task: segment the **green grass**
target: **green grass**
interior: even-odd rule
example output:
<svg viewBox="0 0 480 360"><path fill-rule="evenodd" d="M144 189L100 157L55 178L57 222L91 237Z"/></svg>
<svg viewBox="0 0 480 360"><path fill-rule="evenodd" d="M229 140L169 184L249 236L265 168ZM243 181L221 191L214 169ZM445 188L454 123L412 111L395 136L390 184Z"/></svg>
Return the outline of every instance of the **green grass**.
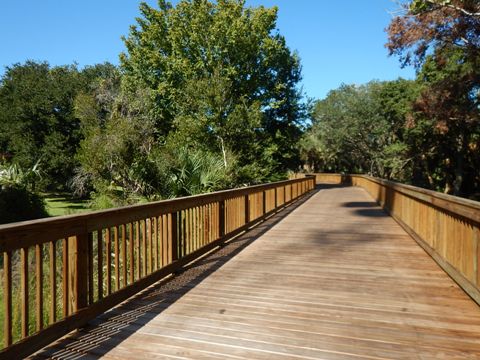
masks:
<svg viewBox="0 0 480 360"><path fill-rule="evenodd" d="M44 194L43 197L46 203L46 207L48 212L50 216L57 216L73 214L82 212L90 210L88 206L88 200L81 200L74 198L67 194L53 194Z"/></svg>

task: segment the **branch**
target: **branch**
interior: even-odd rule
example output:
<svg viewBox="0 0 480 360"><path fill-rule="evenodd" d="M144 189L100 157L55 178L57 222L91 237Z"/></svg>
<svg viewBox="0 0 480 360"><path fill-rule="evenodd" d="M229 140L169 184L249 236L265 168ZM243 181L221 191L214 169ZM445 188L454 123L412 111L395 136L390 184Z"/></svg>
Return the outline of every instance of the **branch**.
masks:
<svg viewBox="0 0 480 360"><path fill-rule="evenodd" d="M451 4L446 4L442 5L438 4L438 2L434 0L425 0L426 2L439 7L443 7L442 6L450 8L463 13L468 16L476 17L480 17L480 12L470 12L458 6Z"/></svg>

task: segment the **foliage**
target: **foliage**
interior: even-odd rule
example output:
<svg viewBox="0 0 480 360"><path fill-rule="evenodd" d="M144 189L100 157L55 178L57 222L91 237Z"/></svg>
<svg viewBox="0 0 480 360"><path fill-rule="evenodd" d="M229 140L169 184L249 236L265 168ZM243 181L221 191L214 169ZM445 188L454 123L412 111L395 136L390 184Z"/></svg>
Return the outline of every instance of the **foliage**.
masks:
<svg viewBox="0 0 480 360"><path fill-rule="evenodd" d="M225 163L227 153L235 154L238 168L247 167L244 172L251 183L266 176L254 170L268 167L270 174L297 166L298 161L295 143L300 134L299 122L304 114L297 85L300 79L300 68L298 56L290 52L285 43L285 39L275 30L277 8L245 8L245 1L229 0L210 2L206 0L194 1L182 0L176 6L164 1L159 1L159 10L142 3L141 10L142 15L125 40L128 53L121 55L122 67L125 73L125 89L133 93L140 88L148 90L151 106L145 110L154 121L157 136L161 139L172 138L181 142L176 145L195 143L213 153L221 152ZM255 143L262 143L262 147L251 146Z"/></svg>
<svg viewBox="0 0 480 360"><path fill-rule="evenodd" d="M45 217L48 215L45 209L45 205L41 197L32 191L35 182L39 175L38 162L32 169L24 170L16 164L6 165L0 165L0 224Z"/></svg>
<svg viewBox="0 0 480 360"><path fill-rule="evenodd" d="M24 167L32 167L38 159L42 158L42 167L45 175L42 179L42 186L59 185L65 182L74 165L72 160L78 138L78 123L72 115L71 108L71 101L76 93L78 70L73 66L56 67L52 68L46 63L36 63L28 60L25 64L16 64L7 68L0 84L0 151L13 156L13 161Z"/></svg>
<svg viewBox="0 0 480 360"><path fill-rule="evenodd" d="M413 64L417 68L418 80L422 85L422 91L414 105L414 111L409 122L409 129L416 138L417 151L423 156L415 161L419 169L416 182L426 182L430 187L459 195L480 192L480 175L478 171L480 160L478 149L480 145L480 7L479 1L469 0L415 0L404 3L401 15L394 18L388 28L389 40L387 44L390 54L399 56L403 65Z"/></svg>
<svg viewBox="0 0 480 360"><path fill-rule="evenodd" d="M27 190L26 188L17 186L11 186L0 189L0 224L46 217L49 216L45 209L45 205L40 196Z"/></svg>
<svg viewBox="0 0 480 360"><path fill-rule="evenodd" d="M39 167L39 161L36 162L32 168L25 170L15 163L11 164L6 164L0 165L0 188L12 187L15 186L29 188L34 191L36 181L41 178L41 175Z"/></svg>
<svg viewBox="0 0 480 360"><path fill-rule="evenodd" d="M49 63L28 61L23 64L15 64L7 68L0 82L0 153L5 157L25 168L31 168L40 158L42 165L42 176L38 185L44 189L65 189L78 164L75 159L75 154L82 136L79 119L74 114L74 99L79 92L90 87L96 79L113 67L109 64L104 64L88 67L80 72L75 65L50 67Z"/></svg>
<svg viewBox="0 0 480 360"><path fill-rule="evenodd" d="M167 171L170 175L167 188L168 192L167 196L172 197L194 195L223 189L229 186L229 172L230 168L226 168L223 157L210 152L197 149L190 149L187 147L183 147L178 150L175 156L171 158L171 163L167 165L170 169Z"/></svg>
<svg viewBox="0 0 480 360"><path fill-rule="evenodd" d="M312 115L313 121L312 127L307 131L299 144L303 158L313 170L330 172L369 173L373 175L391 179L403 180L407 179L408 166L411 160L404 134L404 124L409 102L414 98L415 84L402 79L390 82L371 82L363 86L343 85L338 89L331 91L325 99L317 102L314 107Z"/></svg>

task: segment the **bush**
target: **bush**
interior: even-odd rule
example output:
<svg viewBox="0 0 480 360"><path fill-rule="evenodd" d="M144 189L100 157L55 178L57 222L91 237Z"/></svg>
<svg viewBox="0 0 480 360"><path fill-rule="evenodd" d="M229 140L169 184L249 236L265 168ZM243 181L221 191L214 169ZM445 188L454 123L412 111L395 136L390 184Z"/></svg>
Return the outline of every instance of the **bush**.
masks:
<svg viewBox="0 0 480 360"><path fill-rule="evenodd" d="M7 187L0 188L0 224L8 223L46 217L48 216L43 199L35 193L28 191L25 187L19 186L9 186Z"/></svg>

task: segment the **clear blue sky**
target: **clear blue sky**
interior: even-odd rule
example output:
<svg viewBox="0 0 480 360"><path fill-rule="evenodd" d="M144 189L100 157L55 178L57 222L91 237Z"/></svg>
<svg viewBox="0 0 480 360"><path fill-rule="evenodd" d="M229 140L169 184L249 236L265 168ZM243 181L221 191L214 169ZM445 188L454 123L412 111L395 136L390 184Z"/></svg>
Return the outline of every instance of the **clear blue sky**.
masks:
<svg viewBox="0 0 480 360"><path fill-rule="evenodd" d="M399 77L411 78L415 75L413 69L400 69L397 59L388 57L384 44L386 40L384 29L391 20L388 11L397 8L392 0L247 0L247 5L263 5L269 7L277 5L279 9L278 28L285 37L290 48L298 51L302 61L303 71L303 88L308 97L323 98L329 90L336 88L342 83L365 83L372 79L387 80ZM120 37L128 33L129 26L135 23L135 17L139 15L137 0L0 0L0 75L6 66L29 59L36 60L45 60L54 65L77 63L82 66L108 61L118 64L118 55L124 48ZM149 4L156 5L156 0L148 0Z"/></svg>

